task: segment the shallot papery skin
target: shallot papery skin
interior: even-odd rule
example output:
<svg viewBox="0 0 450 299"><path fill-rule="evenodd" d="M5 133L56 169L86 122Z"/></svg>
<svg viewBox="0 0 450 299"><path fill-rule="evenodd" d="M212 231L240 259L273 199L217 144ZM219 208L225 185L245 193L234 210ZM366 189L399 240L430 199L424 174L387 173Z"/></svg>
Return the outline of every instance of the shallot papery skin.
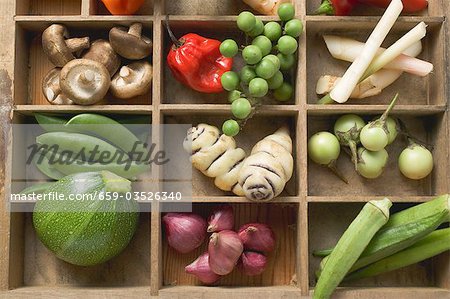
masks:
<svg viewBox="0 0 450 299"><path fill-rule="evenodd" d="M238 234L246 250L252 250L260 252L270 252L274 250L275 246L275 235L271 228L267 225L262 223L250 223L244 225L239 229Z"/></svg>
<svg viewBox="0 0 450 299"><path fill-rule="evenodd" d="M168 213L161 219L165 225L168 244L177 251L181 253L187 253L192 251L202 244L206 237L206 232L207 222L200 216L193 213Z"/></svg>
<svg viewBox="0 0 450 299"><path fill-rule="evenodd" d="M187 266L185 268L186 273L188 273L194 275L202 282L206 284L212 284L219 280L221 276L217 274L212 271L209 265L209 253L205 252L197 258L197 259Z"/></svg>
<svg viewBox="0 0 450 299"><path fill-rule="evenodd" d="M208 223L209 225L207 229L207 232L218 232L224 230L232 230L234 226L234 220L233 209L231 205L227 204L225 205L220 206L216 209L215 209L208 219Z"/></svg>
<svg viewBox="0 0 450 299"><path fill-rule="evenodd" d="M245 251L241 256L240 268L244 274L251 276L253 276L261 274L265 269L267 262L267 258L266 256L262 254L257 252Z"/></svg>
<svg viewBox="0 0 450 299"><path fill-rule="evenodd" d="M208 249L209 257L209 264L213 272L220 275L225 275L231 272L238 261L243 251L243 245L239 237L236 232L228 230L224 230L217 233L213 233L210 238Z"/></svg>

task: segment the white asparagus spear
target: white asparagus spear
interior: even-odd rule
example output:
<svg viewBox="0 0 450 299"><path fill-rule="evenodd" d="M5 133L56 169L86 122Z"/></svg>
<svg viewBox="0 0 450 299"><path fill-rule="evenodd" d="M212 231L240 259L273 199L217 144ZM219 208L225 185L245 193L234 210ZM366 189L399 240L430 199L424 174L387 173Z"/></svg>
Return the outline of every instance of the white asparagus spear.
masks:
<svg viewBox="0 0 450 299"><path fill-rule="evenodd" d="M403 5L401 0L393 0L388 7L373 31L367 41L362 52L345 73L342 80L335 87L330 94L331 99L339 103L343 103L347 101L356 86L374 58L378 50L403 9Z"/></svg>
<svg viewBox="0 0 450 299"><path fill-rule="evenodd" d="M353 62L361 52L364 46L364 43L348 38L332 35L324 35L323 37L330 54L335 58L349 62ZM397 70L420 76L427 76L433 69L433 64L410 56L413 56L411 55L402 54L398 56L391 62L383 67L385 69ZM378 56L386 50L381 48L377 52ZM417 46L421 47L421 42L415 42Z"/></svg>
<svg viewBox="0 0 450 299"><path fill-rule="evenodd" d="M381 93L383 89L395 82L403 73L402 71L394 70L382 69L369 77L357 85L349 98L358 99L366 98L377 95ZM320 77L316 86L316 93L320 95L329 93L341 78L336 76L326 75ZM422 52L422 43L419 41L402 53L407 56L411 57L416 57Z"/></svg>

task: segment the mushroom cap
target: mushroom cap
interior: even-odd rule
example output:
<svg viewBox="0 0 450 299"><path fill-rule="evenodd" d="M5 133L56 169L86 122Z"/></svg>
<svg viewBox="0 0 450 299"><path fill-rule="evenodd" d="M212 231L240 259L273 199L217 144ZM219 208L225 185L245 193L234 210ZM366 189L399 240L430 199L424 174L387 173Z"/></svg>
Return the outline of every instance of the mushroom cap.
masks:
<svg viewBox="0 0 450 299"><path fill-rule="evenodd" d="M61 90L77 104L84 105L91 105L103 99L109 88L111 82L109 72L103 64L89 59L75 59L66 64L62 69L60 75L60 84Z"/></svg>
<svg viewBox="0 0 450 299"><path fill-rule="evenodd" d="M125 58L133 60L137 60L142 59L150 55L152 51L152 41L148 37L142 36L137 36L129 33L126 28L122 27L115 27L110 30L109 34L109 38L111 45L116 52L121 56Z"/></svg>
<svg viewBox="0 0 450 299"><path fill-rule="evenodd" d="M111 78L115 74L121 65L121 61L119 56L114 50L109 42L103 39L98 39L93 42L90 47L87 51L83 56L83 58L93 60L102 63L107 68L109 72Z"/></svg>
<svg viewBox="0 0 450 299"><path fill-rule="evenodd" d="M142 95L148 92L151 86L153 69L150 63L146 61L137 61L139 62L134 62L126 66L122 67L120 71L113 77L110 88L113 95L121 99L128 99L137 96Z"/></svg>
<svg viewBox="0 0 450 299"><path fill-rule="evenodd" d="M62 67L71 60L75 59L75 57L67 46L65 40L68 36L68 32L66 27L62 25L58 24L52 24L43 32L42 37L42 44L43 50L49 59L54 65L58 67Z"/></svg>
<svg viewBox="0 0 450 299"><path fill-rule="evenodd" d="M71 100L61 92L60 85L60 76L61 68L55 68L50 70L44 78L42 82L42 91L47 101L52 104L61 105L70 105L75 103Z"/></svg>

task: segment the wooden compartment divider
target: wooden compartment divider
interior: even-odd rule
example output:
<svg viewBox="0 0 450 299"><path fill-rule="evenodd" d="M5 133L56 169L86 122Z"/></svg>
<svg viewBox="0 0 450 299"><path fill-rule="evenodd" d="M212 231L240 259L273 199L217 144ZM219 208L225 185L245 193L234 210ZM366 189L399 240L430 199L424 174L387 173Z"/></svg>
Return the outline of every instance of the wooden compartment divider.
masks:
<svg viewBox="0 0 450 299"><path fill-rule="evenodd" d="M246 7L240 1L222 0L147 0L136 16L110 16L99 0L1 0L0 5L2 34L0 40L0 195L4 203L0 205L0 298L34 297L139 298L151 296L168 298L308 298L314 287L313 267L317 265L311 254L312 249L332 245L364 202L386 196L402 206L427 201L439 194L450 192L450 114L448 110L450 76L449 29L450 5L446 0L430 0L429 9L419 16L402 16L393 32L395 37L422 20L430 25L421 57L435 63L435 72L427 78L412 80L418 86L409 86L411 77L404 78L375 99L343 105L322 106L315 104L315 80L325 70L340 75L346 66L325 55L323 43L317 33L322 30L341 33L351 30L365 37L378 20L378 16L327 17L311 15L320 0L293 0L298 17L303 21L306 31L301 37L295 81L296 91L295 100L285 105L263 105L252 122L266 134L277 128L271 123L288 122L294 142L295 173L283 195L269 203L260 205L207 186L211 181L194 174L193 208L204 213L214 204L231 203L247 221L252 217L271 219L270 213L287 213L293 222L276 228L283 237L279 240L283 264L277 265L275 273L265 273L262 279L244 279L235 273L224 279L223 286L211 287L200 286L196 280L187 278L182 272L189 261L168 251L161 222L162 203L154 202L150 213L142 217L137 238L123 254L103 266L92 269L78 268L56 260L36 239L30 220L30 213L8 213L7 198L15 190L11 190L12 160L11 124L30 117L35 112L73 113L98 112L106 114L150 114L152 124L193 121L193 125L206 119L218 125L231 110L223 95L208 97L193 93L172 80L164 63L169 42L166 38L164 21L167 13L175 24L182 24L180 32L196 29L207 35L224 38L234 30L237 14ZM41 99L37 85L50 67L38 47L39 32L52 23L63 23L80 31L88 29L106 30L116 24L128 24L142 21L153 40L153 85L151 93L133 102L106 101L104 105L88 106L50 106ZM352 177L353 189L338 182L325 170L309 163L307 156L307 138L318 129L328 129L337 115L351 112L375 116L386 109L389 96L398 91L408 94L395 109L395 114L410 118L412 124L420 117L414 128L428 141L436 141L435 148L436 169L432 176L423 182L415 184L400 179L390 186L386 180L369 183ZM446 253L425 263L390 274L384 279L375 279L338 289L336 298L450 298L450 254ZM162 190L163 167L152 167L151 188ZM164 141L158 126L152 126L152 142L160 149ZM241 141L249 148L252 140ZM264 16L265 22L277 18ZM333 192L323 192L331 185ZM208 192L197 191L204 186ZM243 140L248 132L243 130ZM341 210L344 217L337 216Z"/></svg>

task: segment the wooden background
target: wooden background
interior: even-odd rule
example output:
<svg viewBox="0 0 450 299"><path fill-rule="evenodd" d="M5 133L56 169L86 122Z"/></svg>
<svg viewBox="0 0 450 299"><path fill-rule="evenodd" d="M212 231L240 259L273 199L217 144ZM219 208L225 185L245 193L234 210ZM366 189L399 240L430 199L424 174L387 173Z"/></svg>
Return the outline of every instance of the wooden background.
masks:
<svg viewBox="0 0 450 299"><path fill-rule="evenodd" d="M164 239L158 203L153 212L141 216L139 228L131 244L120 256L105 264L90 268L74 267L58 260L42 246L34 234L29 214L9 214L6 205L0 203L0 297L75 298L139 298L158 295L163 298L293 298L308 297L315 284L313 273L319 261L311 256L311 250L332 245L357 213L363 202L387 196L404 208L409 204L428 200L441 193L450 192L450 169L448 93L449 63L448 50L450 5L447 0L429 0L429 9L421 15L401 17L388 39L387 44L423 19L429 26L421 57L435 64L435 71L428 78L420 79L405 75L381 95L371 99L344 105L323 106L315 105L314 85L318 77L326 71L341 75L348 65L330 58L321 39L321 34L329 32L365 38L377 22L381 10L357 10L364 16L352 17L324 17L311 15L320 0L296 0L297 15L305 24L306 32L300 39L297 70L293 74L296 86L295 101L286 105L265 105L238 137L238 142L246 151L260 138L273 132L279 124L288 123L294 140L295 173L282 196L269 204L258 205L213 188L210 180L194 171L194 210L207 216L214 203L231 202L236 211L236 222L263 221L271 224L278 235L277 248L264 275L254 278L243 277L236 271L221 281L221 287L203 287L182 269L202 251L182 256L169 249ZM202 95L186 89L173 79L163 61L170 45L163 22L165 15L169 13L174 32L179 35L190 31L221 39L228 37L243 38L237 34L236 15L247 7L238 0L163 0L147 1L136 17L109 16L104 7L95 0L1 0L0 5L1 19L0 52L0 197L6 201L11 191L12 152L10 123L30 122L32 112L79 113L85 111L100 111L106 114L150 114L152 124L208 122L218 126L230 113L225 95ZM144 32L152 37L154 42L153 64L154 76L152 93L124 103L108 95L102 106L47 106L39 87L43 76L51 67L40 47L39 33L53 22L65 23L75 35L88 31L91 36L102 37L115 24L129 24L135 21L144 23ZM402 95L394 112L409 124L414 134L434 144L433 153L436 159L436 167L431 177L419 182L407 181L398 172L393 158L382 178L370 182L352 173L348 159L340 159L339 166L349 174L350 186L345 186L325 169L307 162L306 143L308 136L319 130L329 130L339 114L354 112L371 117L385 110L390 99L398 90ZM381 277L355 283L336 292L336 298L450 298L450 254L443 254L437 258ZM404 144L400 143L388 150L394 157ZM155 128L151 137L161 145L162 137ZM151 176L157 180L165 169L155 169ZM262 17L267 21L275 17Z"/></svg>

